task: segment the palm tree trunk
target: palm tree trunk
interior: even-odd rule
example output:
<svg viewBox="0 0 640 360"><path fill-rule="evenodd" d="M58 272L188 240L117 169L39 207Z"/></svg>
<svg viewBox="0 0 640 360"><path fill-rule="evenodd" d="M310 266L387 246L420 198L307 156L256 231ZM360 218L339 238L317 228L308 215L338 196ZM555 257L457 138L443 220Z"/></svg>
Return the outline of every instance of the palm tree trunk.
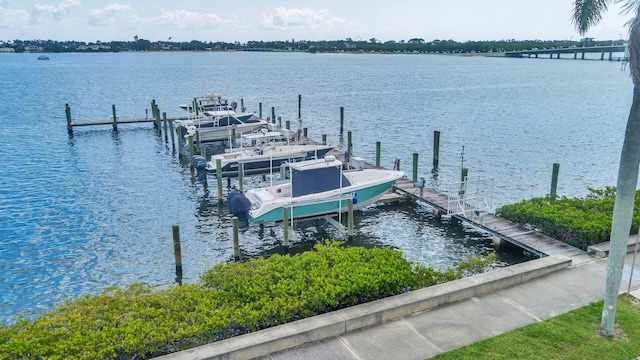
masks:
<svg viewBox="0 0 640 360"><path fill-rule="evenodd" d="M628 119L620 161L615 202L612 221L611 243L607 266L604 304L600 331L603 336L613 336L616 311L616 304L620 286L631 225L640 163L640 91L634 85L633 96L633 101Z"/></svg>

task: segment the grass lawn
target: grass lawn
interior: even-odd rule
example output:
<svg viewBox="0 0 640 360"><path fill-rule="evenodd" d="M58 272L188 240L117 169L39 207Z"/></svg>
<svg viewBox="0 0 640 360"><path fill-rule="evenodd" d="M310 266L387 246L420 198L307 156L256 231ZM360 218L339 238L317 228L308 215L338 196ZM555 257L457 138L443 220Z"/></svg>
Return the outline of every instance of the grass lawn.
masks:
<svg viewBox="0 0 640 360"><path fill-rule="evenodd" d="M612 338L605 338L598 335L600 326L603 301L598 302L556 317L520 328L507 333L478 342L437 356L432 359L570 359L583 359L632 360L640 355L640 301L631 296L625 294L620 296L618 300L616 319L616 336Z"/></svg>

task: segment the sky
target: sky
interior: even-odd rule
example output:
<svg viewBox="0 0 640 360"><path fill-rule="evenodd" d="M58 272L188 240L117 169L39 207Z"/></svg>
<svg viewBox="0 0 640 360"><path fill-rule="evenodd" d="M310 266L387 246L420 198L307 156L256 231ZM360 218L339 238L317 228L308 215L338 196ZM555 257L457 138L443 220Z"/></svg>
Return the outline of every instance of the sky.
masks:
<svg viewBox="0 0 640 360"><path fill-rule="evenodd" d="M581 38L570 21L574 0L323 0L309 1L239 0L233 1L195 0L0 0L0 41L20 40L95 41L132 41L134 36L151 41L218 41L229 42L303 40L340 40L349 38L356 40L398 41L419 38L427 41L438 40L473 41L496 40L577 40ZM584 36L600 40L626 39L628 32L627 21L631 18L630 14L621 14L621 5L611 1L608 11L604 13L602 21Z"/></svg>

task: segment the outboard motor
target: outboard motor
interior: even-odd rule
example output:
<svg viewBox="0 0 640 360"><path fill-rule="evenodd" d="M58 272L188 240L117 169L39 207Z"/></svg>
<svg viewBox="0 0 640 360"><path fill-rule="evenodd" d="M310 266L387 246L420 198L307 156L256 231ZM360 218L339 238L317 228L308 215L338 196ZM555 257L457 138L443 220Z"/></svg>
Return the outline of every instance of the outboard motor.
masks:
<svg viewBox="0 0 640 360"><path fill-rule="evenodd" d="M207 184L206 160L203 156L198 155L194 155L192 159L192 166L196 169L197 173L197 178L206 188Z"/></svg>
<svg viewBox="0 0 640 360"><path fill-rule="evenodd" d="M251 208L251 202L245 197L243 193L237 191L233 191L228 194L227 199L228 206L231 213L238 218L238 226L241 231L246 231L249 227L249 211Z"/></svg>

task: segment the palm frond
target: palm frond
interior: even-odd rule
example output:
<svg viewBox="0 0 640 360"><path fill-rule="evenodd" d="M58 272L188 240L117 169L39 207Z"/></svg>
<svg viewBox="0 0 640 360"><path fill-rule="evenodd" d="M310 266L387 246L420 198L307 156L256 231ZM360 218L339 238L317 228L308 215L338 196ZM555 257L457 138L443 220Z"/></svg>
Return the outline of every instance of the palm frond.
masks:
<svg viewBox="0 0 640 360"><path fill-rule="evenodd" d="M640 10L640 0L615 0L615 3L625 3L622 7L620 14L628 14L632 12L634 13L638 11L639 8Z"/></svg>
<svg viewBox="0 0 640 360"><path fill-rule="evenodd" d="M608 9L608 5L611 0L574 0L574 9L571 20L578 32L582 35L586 33L590 28L600 22L602 18L602 14ZM629 0L627 1L634 2L638 0Z"/></svg>

